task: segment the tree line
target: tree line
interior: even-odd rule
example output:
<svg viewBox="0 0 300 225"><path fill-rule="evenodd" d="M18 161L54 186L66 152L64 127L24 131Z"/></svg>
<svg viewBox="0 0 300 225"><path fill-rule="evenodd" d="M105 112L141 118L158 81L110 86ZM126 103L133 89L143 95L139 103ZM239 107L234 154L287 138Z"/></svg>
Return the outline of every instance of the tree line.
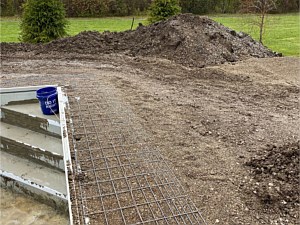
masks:
<svg viewBox="0 0 300 225"><path fill-rule="evenodd" d="M143 15L147 13L152 0L61 0L65 7L67 17L94 17L117 16ZM256 0L181 0L179 1L182 13L206 14L211 13L240 13L245 2L254 1ZM12 16L21 14L22 10L22 6L27 0L1 0L0 7L0 16ZM276 7L270 13L276 13L299 12L299 4L300 0L276 0Z"/></svg>

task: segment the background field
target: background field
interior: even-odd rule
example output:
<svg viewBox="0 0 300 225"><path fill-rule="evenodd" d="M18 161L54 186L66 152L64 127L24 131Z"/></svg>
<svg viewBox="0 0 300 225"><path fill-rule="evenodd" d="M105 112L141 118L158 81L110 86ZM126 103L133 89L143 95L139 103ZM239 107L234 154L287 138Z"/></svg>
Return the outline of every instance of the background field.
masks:
<svg viewBox="0 0 300 225"><path fill-rule="evenodd" d="M264 44L273 50L282 53L287 56L300 56L300 14L281 14L279 15L269 15L267 19L266 30L264 36ZM112 17L110 18L69 18L69 23L68 32L71 36L75 35L84 30L94 30L102 32L107 30L112 31L122 31L130 29L132 21L132 17ZM258 28L255 24L257 17L253 15L246 16L244 15L228 14L230 15L210 15L211 18L235 30L248 33L257 40L259 35ZM19 27L20 19L15 17L2 17L0 20L1 31L0 42L19 42L18 38L20 30ZM134 28L136 28L139 23L146 23L146 18L140 17L135 18Z"/></svg>
<svg viewBox="0 0 300 225"><path fill-rule="evenodd" d="M268 15L263 39L263 43L270 48L275 51L280 52L288 56L300 56L300 14L282 14L278 15ZM259 30L257 25L256 25L258 17L254 15L246 16L229 15L227 16L213 16L212 18L217 21L235 30L245 32L251 35L254 39L259 40Z"/></svg>

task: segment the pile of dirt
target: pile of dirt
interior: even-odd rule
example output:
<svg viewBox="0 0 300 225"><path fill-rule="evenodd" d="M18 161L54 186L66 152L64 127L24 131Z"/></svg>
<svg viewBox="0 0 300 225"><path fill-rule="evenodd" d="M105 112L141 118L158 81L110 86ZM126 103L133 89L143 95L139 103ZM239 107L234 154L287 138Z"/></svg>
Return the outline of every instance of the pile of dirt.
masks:
<svg viewBox="0 0 300 225"><path fill-rule="evenodd" d="M115 32L106 32L102 34L94 31L89 31L83 32L73 37L63 38L44 45L16 44L1 43L2 53L6 53L20 51L34 51L34 54L73 53L98 55L104 53L120 53L132 56L148 56L165 58L186 66L191 66L202 67L208 65L212 65L241 60L251 57L272 57L278 55L254 40L247 34L240 32L238 33L206 17L202 17L190 14L182 14L164 21L147 26L139 26L135 31Z"/></svg>
<svg viewBox="0 0 300 225"><path fill-rule="evenodd" d="M298 218L299 214L299 208L300 204L299 199L300 189L299 185L300 171L299 163L300 149L300 141L282 146L268 146L261 156L257 156L246 163L246 166L250 167L254 179L251 185L248 187L250 191L256 195L267 208L272 208L280 211L282 215L288 214L293 218Z"/></svg>

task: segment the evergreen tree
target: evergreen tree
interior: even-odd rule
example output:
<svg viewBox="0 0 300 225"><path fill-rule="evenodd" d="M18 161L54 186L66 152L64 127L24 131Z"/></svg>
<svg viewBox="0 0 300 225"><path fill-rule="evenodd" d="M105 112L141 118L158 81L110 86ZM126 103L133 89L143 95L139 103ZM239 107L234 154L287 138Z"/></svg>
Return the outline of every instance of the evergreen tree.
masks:
<svg viewBox="0 0 300 225"><path fill-rule="evenodd" d="M181 9L179 5L179 1L177 0L154 0L151 5L149 11L150 11L148 21L151 23L157 22L163 20L164 20L172 16L180 13Z"/></svg>
<svg viewBox="0 0 300 225"><path fill-rule="evenodd" d="M20 37L23 42L38 43L45 43L66 35L65 29L67 24L67 20L65 18L65 10L63 4L60 0L28 0L23 6L23 14L21 20L21 33Z"/></svg>

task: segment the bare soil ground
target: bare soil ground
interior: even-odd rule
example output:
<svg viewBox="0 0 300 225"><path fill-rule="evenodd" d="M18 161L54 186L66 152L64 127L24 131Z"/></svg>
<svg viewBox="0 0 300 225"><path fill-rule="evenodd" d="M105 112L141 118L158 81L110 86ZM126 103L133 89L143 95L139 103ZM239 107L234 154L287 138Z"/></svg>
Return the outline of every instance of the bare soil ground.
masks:
<svg viewBox="0 0 300 225"><path fill-rule="evenodd" d="M171 59L158 54L140 55L127 55L121 51L111 52L107 54L56 50L47 52L43 50L39 52L31 47L19 45L3 46L1 65L1 87L6 87L57 83L64 86L73 98L72 86L96 87L102 84L110 84L122 93L122 100L129 104L143 128L152 136L155 144L171 167L208 223L229 225L240 224L258 225L263 224L274 224L294 225L299 224L299 106L299 97L300 83L299 79L300 63L299 58L286 57L278 58L253 58L248 53L243 61L227 63L225 62L239 60L225 60L202 64L198 67L195 59L191 60L191 64Z"/></svg>

